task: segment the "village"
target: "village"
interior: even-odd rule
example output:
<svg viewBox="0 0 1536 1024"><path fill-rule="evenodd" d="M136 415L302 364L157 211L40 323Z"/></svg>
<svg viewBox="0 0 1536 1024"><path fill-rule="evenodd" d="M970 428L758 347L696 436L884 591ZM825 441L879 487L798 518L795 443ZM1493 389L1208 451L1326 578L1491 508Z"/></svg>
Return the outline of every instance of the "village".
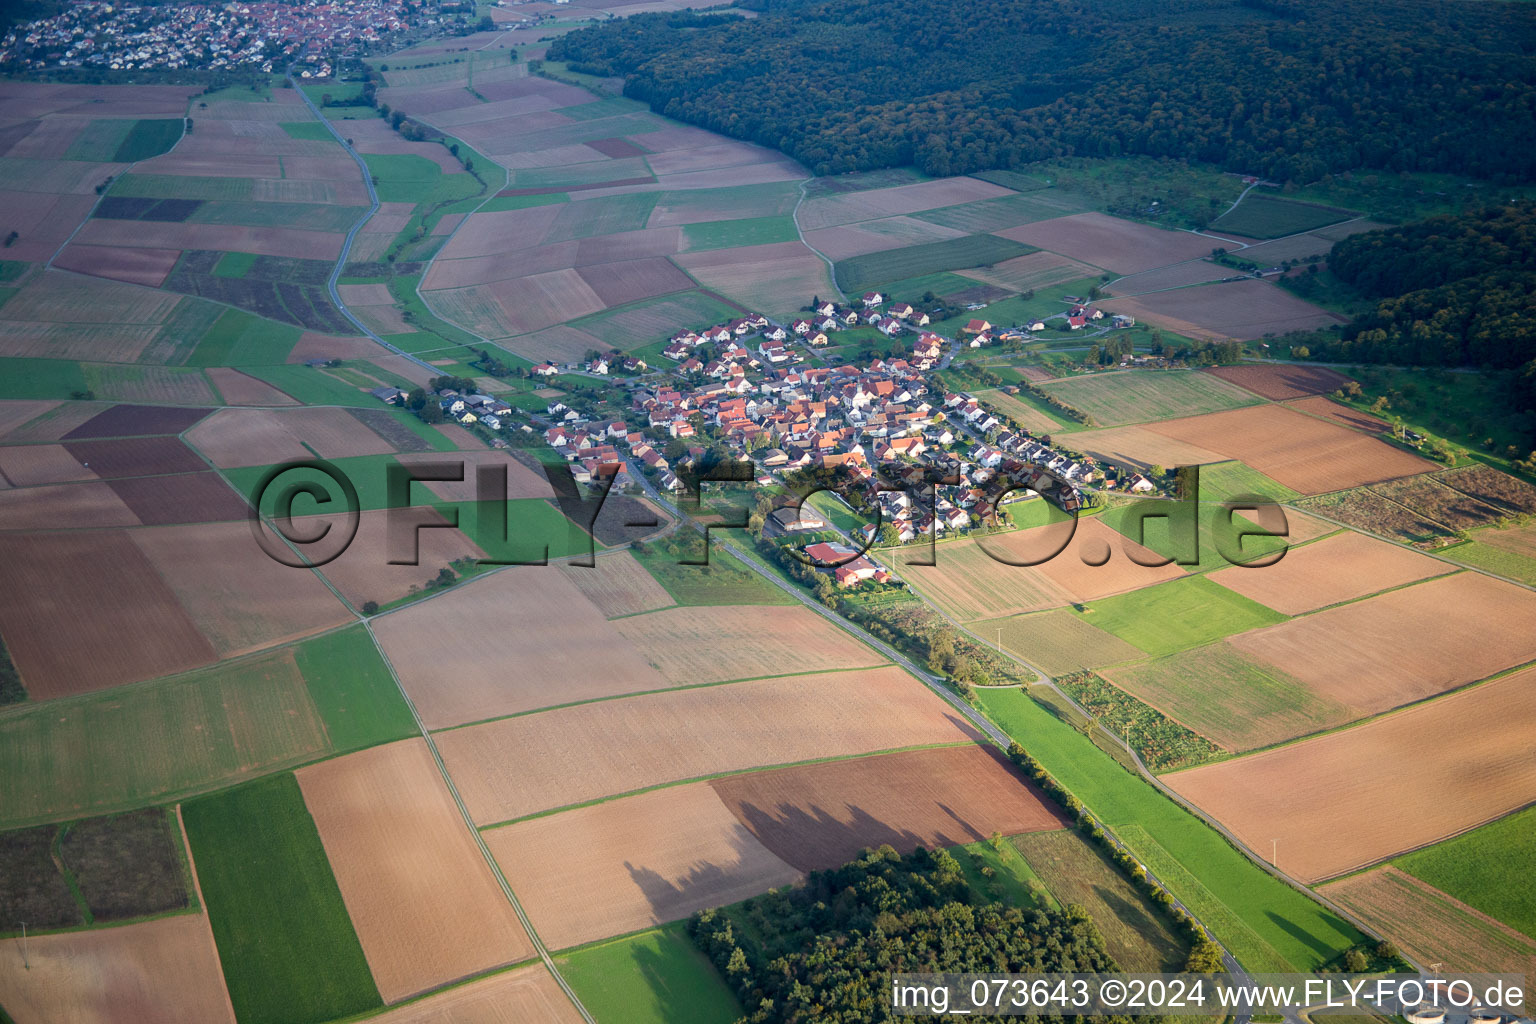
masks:
<svg viewBox="0 0 1536 1024"><path fill-rule="evenodd" d="M53 67L115 70L207 70L246 67L266 73L279 72L302 51L350 56L363 54L403 29L433 24L439 4L418 0L306 0L289 3L184 4L120 4L90 0L68 5L57 15L16 26L0 42L0 66L37 70ZM332 67L316 55L300 77L327 77Z"/></svg>
<svg viewBox="0 0 1536 1024"><path fill-rule="evenodd" d="M629 484L678 496L710 487L708 480L745 476L779 498L757 527L763 535L789 541L806 534L805 557L830 569L841 587L890 577L865 555L867 549L1012 527L1009 505L1046 499L1066 514L1099 505L1105 493L1153 494L1161 484L1138 471L1072 452L1048 436L1031 432L968 392L943 390L942 373L959 353L1044 327L1042 320L1007 329L973 317L953 339L925 330L931 315L872 291L861 297L858 308L815 301L813 315L782 325L757 312L703 330L679 329L662 352L676 367L658 371L636 356L596 353L577 365L536 364L530 376L554 384L561 376L614 381L601 412L579 391L568 391L520 423L516 407L495 396L444 386L428 399L445 419L483 429L494 447L511 447L503 433L521 433L525 443L540 439L562 457L577 484L623 488ZM867 366L819 364L834 332L858 325L873 326L887 337L914 333L909 355L874 358ZM865 524L851 533L837 528L802 495L836 480L836 498ZM1073 303L1066 314L1069 330L1105 317L1098 309ZM406 393L384 386L372 394L389 405L407 401ZM615 401L625 405L623 417L610 416ZM721 463L733 463L742 470L721 471Z"/></svg>

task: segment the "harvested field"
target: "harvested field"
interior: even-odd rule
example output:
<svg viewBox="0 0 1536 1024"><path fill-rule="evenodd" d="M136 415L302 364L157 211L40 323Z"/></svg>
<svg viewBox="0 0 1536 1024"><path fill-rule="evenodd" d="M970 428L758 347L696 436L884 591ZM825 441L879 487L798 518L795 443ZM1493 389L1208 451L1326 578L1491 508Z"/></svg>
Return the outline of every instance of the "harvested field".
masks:
<svg viewBox="0 0 1536 1024"><path fill-rule="evenodd" d="M1312 415L1322 417L1371 435L1381 434L1389 430L1391 426L1388 422L1364 412L1359 411L1323 395L1289 401L1285 403L1287 407Z"/></svg>
<svg viewBox="0 0 1536 1024"><path fill-rule="evenodd" d="M1286 615L1296 615L1450 572L1455 566L1352 531L1345 531L1316 543L1290 548L1278 562L1259 570L1234 566L1211 574L1211 580Z"/></svg>
<svg viewBox="0 0 1536 1024"><path fill-rule="evenodd" d="M611 628L626 639L659 673L673 684L694 684L765 676L871 666L886 660L807 609L797 606L746 605L709 607L679 607L613 621Z"/></svg>
<svg viewBox="0 0 1536 1024"><path fill-rule="evenodd" d="M168 1024L209 1024L235 1021L208 921L204 914L185 914L119 927L31 937L28 944L29 969L24 970L20 956L0 957L0 1000L15 1020L62 1022L69 1024L131 1024L151 1020Z"/></svg>
<svg viewBox="0 0 1536 1024"><path fill-rule="evenodd" d="M17 231L21 235L6 251L6 258L45 263L90 213L94 199L87 195L69 195L47 196L37 192L13 191L0 189L0 203L7 212L8 231Z"/></svg>
<svg viewBox="0 0 1536 1024"><path fill-rule="evenodd" d="M1097 268L1067 258L1055 253L1041 251L1012 258L990 267L957 270L961 276L1017 293L1043 288L1097 275Z"/></svg>
<svg viewBox="0 0 1536 1024"><path fill-rule="evenodd" d="M349 620L347 610L315 574L277 563L255 544L247 522L224 522L133 530L132 539L222 658L314 634ZM209 566L219 566L219 572L209 572Z"/></svg>
<svg viewBox="0 0 1536 1024"><path fill-rule="evenodd" d="M212 367L204 370L227 404L234 406L295 406L301 403L268 384L234 369L221 367Z"/></svg>
<svg viewBox="0 0 1536 1024"><path fill-rule="evenodd" d="M159 434L178 434L189 429L213 410L206 408L178 408L121 404L108 408L70 430L61 436L66 440L107 437L120 437Z"/></svg>
<svg viewBox="0 0 1536 1024"><path fill-rule="evenodd" d="M1000 236L1062 254L1089 264L1124 274L1134 273L1208 255L1210 251L1209 241L1189 233L1168 231L1097 213L1083 213L1040 221L995 232Z"/></svg>
<svg viewBox="0 0 1536 1024"><path fill-rule="evenodd" d="M1362 487L1345 491L1321 495L1299 501L1299 506L1361 530L1367 530L1407 544L1450 536L1443 526L1427 520L1401 505L1386 498L1369 488Z"/></svg>
<svg viewBox="0 0 1536 1024"><path fill-rule="evenodd" d="M1536 634L1528 628L1536 615L1536 595L1527 589L1465 571L1242 635L1230 641L1236 649L1290 672L1320 694L1370 714L1431 696L1536 658Z"/></svg>
<svg viewBox="0 0 1536 1024"><path fill-rule="evenodd" d="M672 597L628 551L621 550L605 556L592 568L568 568L562 569L577 589L607 617L612 618L667 608L674 604Z"/></svg>
<svg viewBox="0 0 1536 1024"><path fill-rule="evenodd" d="M1266 335L1326 327L1342 322L1343 318L1299 298L1267 281L1250 279L1242 281L1182 288L1130 298L1116 298L1100 304L1105 311L1128 313L1142 320L1192 337L1222 341L1229 339L1254 340Z"/></svg>
<svg viewBox="0 0 1536 1024"><path fill-rule="evenodd" d="M1132 465L1144 471L1152 465L1161 465L1166 468L1222 462L1225 456L1218 452L1171 438L1150 427L1131 426L1074 432L1071 441L1074 448L1097 457Z"/></svg>
<svg viewBox="0 0 1536 1024"><path fill-rule="evenodd" d="M539 963L530 966L500 973L449 990L369 1018L375 1024L512 1024L523 1021L545 1024L581 1024L582 1018L549 972Z"/></svg>
<svg viewBox="0 0 1536 1024"><path fill-rule="evenodd" d="M897 216L856 224L805 232L805 242L834 261L892 249L897 246L917 245L964 236L965 232L924 222L907 216Z"/></svg>
<svg viewBox="0 0 1536 1024"><path fill-rule="evenodd" d="M187 439L219 468L271 465L292 460L312 459L317 451L324 459L393 453L395 448L341 408L309 408L286 410L244 409L232 408L220 411L187 433Z"/></svg>
<svg viewBox="0 0 1536 1024"><path fill-rule="evenodd" d="M981 621L971 624L971 629L984 640L999 638L1006 652L1018 655L1051 675L1060 675L1146 657L1144 652L1112 634L1101 630L1064 608L1045 612Z"/></svg>
<svg viewBox="0 0 1536 1024"><path fill-rule="evenodd" d="M539 245L559 214L562 204L549 204L516 210L473 214L468 217L440 253L440 260L456 260L471 257L498 255ZM442 287L435 280L428 287Z"/></svg>
<svg viewBox="0 0 1536 1024"><path fill-rule="evenodd" d="M1154 420L1159 421L1253 404L1253 396L1238 388L1197 372L1141 371L1130 370L1058 379L1041 386L1069 404L1090 414L1101 424L1111 426Z"/></svg>
<svg viewBox="0 0 1536 1024"><path fill-rule="evenodd" d="M547 566L514 567L460 586L444 595L375 620L375 633L426 724L434 729L566 703L667 688L669 684L559 570Z"/></svg>
<svg viewBox="0 0 1536 1024"><path fill-rule="evenodd" d="M1024 426L1028 430L1043 434L1050 434L1060 430L1061 423L1042 410L1000 390L976 391L976 396L986 405L997 411L1005 414Z"/></svg>
<svg viewBox="0 0 1536 1024"><path fill-rule="evenodd" d="M27 423L59 407L61 403L57 401L39 400L0 400L0 440L11 442L15 434ZM68 408L78 412L89 407L73 403Z"/></svg>
<svg viewBox="0 0 1536 1024"><path fill-rule="evenodd" d="M477 476L480 467L505 467L507 479L504 497L514 500L528 498L551 498L556 494L545 476L505 452L489 450L400 456L398 460L405 465L456 467L463 464L464 481L429 481L413 485L413 498L420 495L418 488L423 488L444 501L472 501L478 499ZM492 494L493 499L503 496Z"/></svg>
<svg viewBox="0 0 1536 1024"><path fill-rule="evenodd" d="M162 284L181 254L181 249L111 247L83 244L71 244L54 260L54 266L86 274L155 288Z"/></svg>
<svg viewBox="0 0 1536 1024"><path fill-rule="evenodd" d="M826 265L799 241L684 254L676 257L675 261L703 285L747 307L782 312L798 309L805 301L803 295L835 294Z"/></svg>
<svg viewBox="0 0 1536 1024"><path fill-rule="evenodd" d="M653 227L731 220L781 216L791 212L799 195L794 185L770 184L755 186L740 186L733 188L661 193L648 223ZM657 133L649 133L653 140Z"/></svg>
<svg viewBox="0 0 1536 1024"><path fill-rule="evenodd" d="M802 204L797 215L801 229L808 231L845 224L919 212L1012 194L1011 190L969 177L953 177L888 188L838 194L809 200Z"/></svg>
<svg viewBox="0 0 1536 1024"><path fill-rule="evenodd" d="M388 1003L532 956L532 945L465 825L424 741L416 738L376 747L299 770L296 775L382 998Z"/></svg>
<svg viewBox="0 0 1536 1024"><path fill-rule="evenodd" d="M1278 401L1327 394L1344 386L1351 379L1335 371L1324 367L1278 364L1241 364L1208 368L1205 372L1237 385L1268 399Z"/></svg>
<svg viewBox="0 0 1536 1024"><path fill-rule="evenodd" d="M181 300L180 296L104 281L88 280L62 273L45 273L31 278L22 289L5 303L4 313L7 320L107 324L159 324L166 321Z"/></svg>
<svg viewBox="0 0 1536 1024"><path fill-rule="evenodd" d="M425 587L445 567L463 558L480 559L486 554L460 530L428 527L416 532L418 565L396 565L388 563L391 555L387 531L389 511L378 510L360 512L357 534L344 552L320 568L323 574L356 609L370 601L385 606ZM444 522L441 516L428 508L409 513L415 520ZM314 517L302 522L299 527L307 532L326 521L329 517ZM342 529L340 517L335 517L333 529Z"/></svg>
<svg viewBox="0 0 1536 1024"><path fill-rule="evenodd" d="M343 238L342 233L274 227L231 225L91 219L84 224L76 237L81 244L102 246L180 250L187 249L255 253L261 255L332 261L339 255Z"/></svg>
<svg viewBox="0 0 1536 1024"><path fill-rule="evenodd" d="M1109 295L1131 296L1173 288L1209 283L1233 275L1231 269L1206 260L1195 260L1124 276L1104 287Z"/></svg>
<svg viewBox="0 0 1536 1024"><path fill-rule="evenodd" d="M61 444L0 446L0 474L11 486L25 487L99 479L96 473L85 466Z"/></svg>
<svg viewBox="0 0 1536 1024"><path fill-rule="evenodd" d="M1397 944L1404 953L1422 963L1451 963L1459 971L1525 974L1528 1000L1536 977L1536 941L1392 866L1386 865L1322 887L1322 893L1358 916L1368 926Z"/></svg>
<svg viewBox="0 0 1536 1024"><path fill-rule="evenodd" d="M216 473L206 471L168 476L127 478L110 481L108 487L144 526L157 526L184 523L222 522L245 519L248 513L248 503Z"/></svg>
<svg viewBox="0 0 1536 1024"><path fill-rule="evenodd" d="M547 946L558 949L674 920L703 908L735 902L798 879L802 873L765 849L705 782L672 787L529 820L484 833L485 840Z"/></svg>
<svg viewBox="0 0 1536 1024"><path fill-rule="evenodd" d="M1278 406L1267 404L1149 425L1148 429L1180 442L1216 450L1303 494L1313 494L1384 481L1434 469L1434 463L1343 427Z"/></svg>
<svg viewBox="0 0 1536 1024"><path fill-rule="evenodd" d="M0 537L0 633L32 699L40 700L92 691L188 669L215 660L215 653L154 567L124 532L113 530L83 533L6 534Z"/></svg>
<svg viewBox="0 0 1536 1024"><path fill-rule="evenodd" d="M999 560L1032 561L1047 558L1069 535L1070 524L1060 523L972 540L966 539L940 544L933 550L934 567L910 564L929 555L920 548L900 558L902 576L961 621L1033 611L1100 598L1182 576L1185 571L1173 563L1152 568L1133 562L1127 553L1133 550L1142 561L1156 561L1159 556L1119 535L1097 519L1081 519L1065 548L1038 566L1019 565ZM1099 561L1107 552L1109 561L1090 566L1083 560Z"/></svg>
<svg viewBox="0 0 1536 1024"><path fill-rule="evenodd" d="M488 337L504 337L534 331L603 309L605 304L573 268L493 282L489 285L439 290L432 293L432 302L444 317Z"/></svg>
<svg viewBox="0 0 1536 1024"><path fill-rule="evenodd" d="M976 740L977 736L948 706L902 669L890 667L864 671L823 673L622 698L510 718L438 734L435 739L476 822L485 825L672 782L771 765L868 753L877 750Z"/></svg>
<svg viewBox="0 0 1536 1024"><path fill-rule="evenodd" d="M1530 484L1486 466L1479 465L1438 474L1437 479L1446 484L1494 506L1522 513L1536 513L1536 488Z"/></svg>
<svg viewBox="0 0 1536 1024"><path fill-rule="evenodd" d="M899 753L731 776L708 783L724 803L764 846L803 872L844 864L864 849L888 843L904 854L919 846L949 846L981 841L997 831L1005 835L1061 828L1067 823L1058 810L991 747L969 745Z"/></svg>
<svg viewBox="0 0 1536 1024"><path fill-rule="evenodd" d="M1442 483L1435 477L1426 475L1398 480L1373 486L1372 490L1393 501L1405 506L1418 514L1455 532L1485 526L1505 518L1504 511Z"/></svg>
<svg viewBox="0 0 1536 1024"><path fill-rule="evenodd" d="M106 482L89 481L80 483L0 490L0 530L37 530L93 528L139 525L139 520Z"/></svg>
<svg viewBox="0 0 1536 1024"><path fill-rule="evenodd" d="M691 289L694 282L663 257L597 264L583 267L577 271L581 278L607 307L617 306L658 295Z"/></svg>
<svg viewBox="0 0 1536 1024"><path fill-rule="evenodd" d="M1355 710L1338 701L1322 698L1284 670L1242 654L1227 640L1180 652L1142 664L1118 666L1101 672L1114 685L1222 747L1235 751L1249 750L1346 724L1359 716Z"/></svg>
<svg viewBox="0 0 1536 1024"><path fill-rule="evenodd" d="M107 364L87 364L83 367L87 386L96 394L112 400L139 402L159 402L181 404L207 404L216 401L216 396L200 369L149 365L128 366Z"/></svg>
<svg viewBox="0 0 1536 1024"><path fill-rule="evenodd" d="M1310 883L1350 871L1465 830L1530 803L1536 795L1536 763L1528 756L1530 735L1536 727L1536 672L1528 670L1346 730L1243 758L1164 776L1177 792L1217 818L1249 846L1259 850L1278 836L1281 867Z"/></svg>
<svg viewBox="0 0 1536 1024"><path fill-rule="evenodd" d="M196 472L206 470L207 466L195 453L177 438L168 436L152 436L136 438L69 441L63 447L84 466L88 466L96 476L105 479Z"/></svg>
<svg viewBox="0 0 1536 1024"><path fill-rule="evenodd" d="M1483 530L1475 535L1475 540L1490 547L1531 558L1536 558L1536 524L1529 524L1524 526L1499 528Z"/></svg>

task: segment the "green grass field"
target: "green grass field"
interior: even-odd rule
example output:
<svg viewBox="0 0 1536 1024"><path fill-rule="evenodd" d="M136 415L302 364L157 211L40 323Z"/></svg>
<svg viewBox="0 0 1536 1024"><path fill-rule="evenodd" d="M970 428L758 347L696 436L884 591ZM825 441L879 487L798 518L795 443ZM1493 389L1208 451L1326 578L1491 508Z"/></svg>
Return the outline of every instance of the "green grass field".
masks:
<svg viewBox="0 0 1536 1024"><path fill-rule="evenodd" d="M1254 404L1260 400L1255 395L1210 374L1196 371L1120 371L1044 382L1041 387L1091 416L1102 426L1113 426L1189 416Z"/></svg>
<svg viewBox="0 0 1536 1024"><path fill-rule="evenodd" d="M1010 841L1059 904L1083 905L1103 933L1108 948L1122 970L1137 972L1176 972L1183 968L1190 946L1172 928L1150 900L1135 890L1121 873L1106 860L1104 855L1073 829L1018 835Z"/></svg>
<svg viewBox="0 0 1536 1024"><path fill-rule="evenodd" d="M485 551L489 559L504 561L528 561L542 559L547 551L549 559L578 554L605 547L592 539L583 527L569 520L552 501L540 498L526 498L506 501L507 540L499 538L501 502L435 502L436 507L447 515L457 511L460 528Z"/></svg>
<svg viewBox="0 0 1536 1024"><path fill-rule="evenodd" d="M1236 633L1284 621L1286 617L1201 576L1190 576L1092 602L1081 615L1089 624L1106 631L1155 656L1168 655Z"/></svg>
<svg viewBox="0 0 1536 1024"><path fill-rule="evenodd" d="M378 401L365 391L346 384L320 369L298 364L262 364L242 366L244 371L269 383L307 405L334 405L373 408L378 406Z"/></svg>
<svg viewBox="0 0 1536 1024"><path fill-rule="evenodd" d="M714 966L694 947L680 922L566 953L556 958L557 967L599 1024L731 1024L743 1015L743 1008Z"/></svg>
<svg viewBox="0 0 1536 1024"><path fill-rule="evenodd" d="M186 360L186 365L200 367L249 366L255 364L281 366L303 332L295 326L264 319L242 310L229 309L204 334Z"/></svg>
<svg viewBox="0 0 1536 1024"><path fill-rule="evenodd" d="M950 849L971 889L981 898L1024 908L1035 906L1054 908L1060 906L1046 888L1033 868L1010 842L1003 841L995 845L988 840ZM990 868L990 877L984 872Z"/></svg>
<svg viewBox="0 0 1536 1024"><path fill-rule="evenodd" d="M282 202L261 202L239 203L212 200L204 203L189 218L188 222L265 227L275 227L344 233L366 213L366 207L329 204ZM216 271L223 276L245 276L224 274L222 264L228 260L227 256Z"/></svg>
<svg viewBox="0 0 1536 1024"><path fill-rule="evenodd" d="M1440 553L1445 557L1502 576L1528 584L1536 585L1536 560L1520 553L1502 549L1479 541L1475 532L1472 541L1449 548Z"/></svg>
<svg viewBox="0 0 1536 1024"><path fill-rule="evenodd" d="M992 231L1081 212L1085 207L1060 193L1048 193L1041 196L1015 195L977 201L913 214L916 219L943 226L974 233Z"/></svg>
<svg viewBox="0 0 1536 1024"><path fill-rule="evenodd" d="M1249 860L1203 822L1124 769L1083 734L1060 721L1016 687L978 689L979 704L994 721L1044 765L1058 781L1106 821L1163 882L1195 912L1249 969L1310 970L1333 959L1344 949L1361 941L1360 933L1304 894L1273 877Z"/></svg>
<svg viewBox="0 0 1536 1024"><path fill-rule="evenodd" d="M1259 531L1261 527L1240 513L1231 513L1219 504L1204 499L1199 505L1145 499L1106 509L1102 514L1105 524L1164 557L1181 558L1190 555L1188 521L1194 519L1198 564L1184 566L1189 571L1202 573L1229 567L1235 564L1259 564L1289 543L1285 537L1264 532L1239 538L1228 532L1227 523L1236 531ZM1151 512L1137 524L1143 508Z"/></svg>
<svg viewBox="0 0 1536 1024"><path fill-rule="evenodd" d="M109 190L109 194L116 196L242 201L252 200L255 179L206 176L126 173L117 178Z"/></svg>
<svg viewBox="0 0 1536 1024"><path fill-rule="evenodd" d="M330 499L329 504L321 505L313 496L297 495L293 501L292 514L298 516L343 511L347 504L341 486L319 471L308 469L293 469L281 475L281 486L269 487L264 497L264 504L260 511L264 516L274 514L279 491L285 491L287 486L311 483L317 484L320 495ZM387 467L395 462L394 456L385 454L327 460L356 488L360 510L374 510L388 507ZM273 467L257 466L224 470L225 475L248 500L253 500L255 491L262 479ZM413 501L424 502L419 484L412 492Z"/></svg>
<svg viewBox="0 0 1536 1024"><path fill-rule="evenodd" d="M1536 938L1536 882L1528 868L1536 858L1536 808L1528 808L1477 829L1393 861L1396 866L1528 936Z"/></svg>
<svg viewBox="0 0 1536 1024"><path fill-rule="evenodd" d="M169 151L181 138L183 130L183 118L169 119L149 119L135 121L111 158L113 162L130 163L156 156Z"/></svg>
<svg viewBox="0 0 1536 1024"><path fill-rule="evenodd" d="M638 230L644 227L657 201L657 193L631 193L572 202L565 205L544 238L545 244Z"/></svg>
<svg viewBox="0 0 1536 1024"><path fill-rule="evenodd" d="M544 194L513 196L495 196L487 200L478 208L478 212L501 212L557 203L569 202L569 195L565 193Z"/></svg>
<svg viewBox="0 0 1536 1024"><path fill-rule="evenodd" d="M231 1001L241 1024L311 1024L378 1008L383 1005L296 778L287 773L185 803L183 816Z"/></svg>
<svg viewBox="0 0 1536 1024"><path fill-rule="evenodd" d="M1230 461L1201 466L1198 500L1203 503L1217 503L1243 495L1254 495L1278 502L1290 501L1300 497L1299 493L1238 461Z"/></svg>
<svg viewBox="0 0 1536 1024"><path fill-rule="evenodd" d="M436 162L415 154L365 154L364 159L374 180L380 202L406 202L416 204L468 198L481 192L481 185L474 177L466 173L445 174Z"/></svg>
<svg viewBox="0 0 1536 1024"><path fill-rule="evenodd" d="M1239 204L1237 208L1211 222L1210 229L1218 233L1223 231L1254 238L1274 238L1315 229L1358 216L1354 212L1339 208L1292 201L1251 192Z"/></svg>
<svg viewBox="0 0 1536 1024"><path fill-rule="evenodd" d="M328 751L325 729L304 680L280 651L142 684L36 704L15 705L0 712L0 829L58 817L121 810L200 791L306 761Z"/></svg>
<svg viewBox="0 0 1536 1024"><path fill-rule="evenodd" d="M988 234L976 234L943 241L888 250L838 261L835 268L838 284L849 293L862 292L872 287L939 272L988 265L1036 251L1033 247Z"/></svg>
<svg viewBox="0 0 1536 1024"><path fill-rule="evenodd" d="M683 554L652 545L643 552L636 552L636 557L679 605L793 604L795 599L769 584L716 543L711 543L709 555L710 566L684 565L678 563ZM696 543L689 547L688 557L700 557L702 548Z"/></svg>
<svg viewBox="0 0 1536 1024"><path fill-rule="evenodd" d="M333 137L329 129L322 123L315 121L306 121L302 122L283 122L280 126L290 138L308 141L333 141Z"/></svg>
<svg viewBox="0 0 1536 1024"><path fill-rule="evenodd" d="M218 394L199 368L105 363L82 363L81 367L85 377L86 386L97 398L133 402L168 402L182 404L218 404Z"/></svg>
<svg viewBox="0 0 1536 1024"><path fill-rule="evenodd" d="M84 372L79 362L23 357L0 357L0 398L15 399L68 399L73 392L84 391L87 386Z"/></svg>
<svg viewBox="0 0 1536 1024"><path fill-rule="evenodd" d="M1144 652L1114 635L1096 627L1068 610L1058 609L972 623L969 628L985 642L1001 642L1005 650L1020 657L1051 675L1058 675L1143 658Z"/></svg>
<svg viewBox="0 0 1536 1024"><path fill-rule="evenodd" d="M717 221L686 225L682 228L686 252L795 241L799 237L793 218L788 216L779 216L735 220Z"/></svg>
<svg viewBox="0 0 1536 1024"><path fill-rule="evenodd" d="M1357 716L1349 707L1319 695L1281 669L1245 656L1227 644L1212 644L1136 665L1121 666L1105 673L1118 687L1175 717L1182 724L1220 745L1240 752L1342 725Z"/></svg>
<svg viewBox="0 0 1536 1024"><path fill-rule="evenodd" d="M295 649L295 661L306 682L311 697L323 721L332 750L341 753L414 735L418 732L417 724L365 627L359 625L342 631L328 634L304 642Z"/></svg>

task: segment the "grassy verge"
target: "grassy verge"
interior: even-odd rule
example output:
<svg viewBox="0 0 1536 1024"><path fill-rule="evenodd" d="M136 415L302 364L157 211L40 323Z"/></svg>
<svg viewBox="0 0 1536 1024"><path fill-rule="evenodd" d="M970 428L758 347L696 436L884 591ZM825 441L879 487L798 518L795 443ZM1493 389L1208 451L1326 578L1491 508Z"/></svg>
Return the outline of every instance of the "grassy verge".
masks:
<svg viewBox="0 0 1536 1024"><path fill-rule="evenodd" d="M570 951L555 958L558 969L599 1024L673 1024L682 1020L693 1024L731 1024L743 1016L744 1009L712 965L693 945L681 923L675 923L630 936Z"/></svg>

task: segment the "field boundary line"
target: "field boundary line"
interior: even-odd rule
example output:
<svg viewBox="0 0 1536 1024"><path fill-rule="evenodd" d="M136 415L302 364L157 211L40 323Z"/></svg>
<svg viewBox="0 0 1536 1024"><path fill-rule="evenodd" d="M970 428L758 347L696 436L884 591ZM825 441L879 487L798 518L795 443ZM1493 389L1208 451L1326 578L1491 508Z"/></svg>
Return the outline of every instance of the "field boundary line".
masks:
<svg viewBox="0 0 1536 1024"><path fill-rule="evenodd" d="M181 801L176 801L175 812L180 840L185 854L187 867L193 892L198 902L197 913L208 920L206 939L213 952L216 961L221 963L220 976L220 988L231 1020L235 1020L235 1012L224 975L216 940L213 935L206 902L204 899L189 837L185 829Z"/></svg>
<svg viewBox="0 0 1536 1024"><path fill-rule="evenodd" d="M434 735L561 710L640 697L672 693L682 693L729 686L796 678L805 676L874 671L895 667L888 663L878 665L816 670L685 685L597 697L538 708L447 726L433 730ZM757 607L789 607L785 606L752 606ZM699 607L726 607L722 606L694 606Z"/></svg>
<svg viewBox="0 0 1536 1024"><path fill-rule="evenodd" d="M365 619L364 624L369 636L412 716L446 787L475 842L504 895L513 908L539 958L587 1024L598 1024L557 968L548 950L474 822L432 736L382 645L376 637L370 620Z"/></svg>
<svg viewBox="0 0 1536 1024"><path fill-rule="evenodd" d="M795 225L800 242L808 249L815 254L827 265L831 282L838 295L846 301L847 296L838 282L835 262L808 242L798 221L798 212L807 197L805 189L807 183L814 180L813 176L802 180L798 184L799 197L791 213L791 219Z"/></svg>
<svg viewBox="0 0 1536 1024"><path fill-rule="evenodd" d="M658 783L653 785L535 812L504 820L477 826L481 832L491 831L529 821L679 786L712 781L717 779L744 776L782 769L803 767L865 759L899 753L976 746L976 739L961 739L953 741L875 749L867 752L764 764L737 770L729 770Z"/></svg>

